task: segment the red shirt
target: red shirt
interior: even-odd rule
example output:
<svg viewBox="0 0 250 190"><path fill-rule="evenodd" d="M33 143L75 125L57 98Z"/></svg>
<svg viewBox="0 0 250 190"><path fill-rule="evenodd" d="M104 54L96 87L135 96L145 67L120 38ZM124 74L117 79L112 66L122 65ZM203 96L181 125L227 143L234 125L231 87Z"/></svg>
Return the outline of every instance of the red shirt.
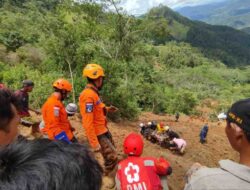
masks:
<svg viewBox="0 0 250 190"><path fill-rule="evenodd" d="M157 161L155 158L147 157L142 158L142 157L129 156L128 158L122 161L118 164L118 170L116 176L116 180L118 188L118 189L125 190L129 189L132 190L140 189L143 190L162 190L161 182L160 179L159 175L166 175L167 171L170 166L169 164L164 168L164 172L163 173L162 168L157 167Z"/></svg>
<svg viewBox="0 0 250 190"><path fill-rule="evenodd" d="M21 90L17 90L15 93L15 95L18 99L20 101L21 107L20 112L19 110L19 115L22 117L28 117L30 116L29 109L29 96L27 92L22 89Z"/></svg>

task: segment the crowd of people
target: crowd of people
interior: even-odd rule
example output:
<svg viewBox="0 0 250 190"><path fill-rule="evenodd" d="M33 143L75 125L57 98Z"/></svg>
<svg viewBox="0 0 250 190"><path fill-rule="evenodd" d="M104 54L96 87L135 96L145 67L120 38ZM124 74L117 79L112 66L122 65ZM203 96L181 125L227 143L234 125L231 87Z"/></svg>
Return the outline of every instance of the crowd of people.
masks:
<svg viewBox="0 0 250 190"><path fill-rule="evenodd" d="M30 110L40 115L40 112L29 107L29 95L35 84L30 80L23 80L22 89L14 92L7 88L5 84L0 84L0 189L14 189L77 190L83 189L90 190L101 189L103 176L110 178L111 182L110 188L125 190L153 190L168 189L167 176L171 175L173 169L167 158L142 157L144 143L143 136L147 139L152 141L156 140L161 145L165 145L172 150L177 150L183 155L187 143L168 126L153 121L146 124L140 123L140 134L131 133L124 140L123 147L126 158L119 158L114 140L107 124L107 112L117 112L118 108L111 106L106 106L100 97L99 92L102 88L105 75L103 68L97 64L88 64L83 70L83 75L87 80L87 85L80 94L79 105L82 118L82 123L88 143L80 144L74 133L74 128L69 121L69 117L75 114L77 110L77 105L72 103L65 107L63 103L68 97L72 89L71 83L65 79L55 80L52 86L54 90L44 103L41 110L43 120L38 127L27 122L25 118L30 117ZM225 132L232 148L240 154L239 163L228 160L219 161L220 168L208 168L196 163L187 171L185 190L203 190L217 189L222 190L233 189L246 190L250 188L250 99L239 100L231 106L226 115L226 123ZM18 130L19 123L32 128L32 132L42 133L42 139L28 140L20 137ZM200 142L205 144L208 131L207 123L200 132ZM95 158L95 152L100 152L104 160L103 167ZM179 113L175 117L177 123L179 119Z"/></svg>
<svg viewBox="0 0 250 190"><path fill-rule="evenodd" d="M185 149L187 145L186 141L180 137L180 135L169 127L169 126L163 124L163 122L158 123L155 121L151 121L146 124L142 123L139 124L140 130L141 135L145 137L145 139L146 139L153 143L156 143L162 147L167 148L171 150L181 154L182 156L185 152Z"/></svg>

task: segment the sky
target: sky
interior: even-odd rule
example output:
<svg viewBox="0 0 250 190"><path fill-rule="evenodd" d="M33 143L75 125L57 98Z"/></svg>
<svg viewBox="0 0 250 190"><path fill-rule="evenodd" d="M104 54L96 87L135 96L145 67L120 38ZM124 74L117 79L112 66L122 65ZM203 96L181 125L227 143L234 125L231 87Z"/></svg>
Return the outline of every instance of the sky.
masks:
<svg viewBox="0 0 250 190"><path fill-rule="evenodd" d="M142 14L146 12L151 8L157 6L160 4L166 5L173 9L188 6L193 6L211 3L225 1L227 0L121 0L121 6L124 10L130 14L137 15L138 15Z"/></svg>

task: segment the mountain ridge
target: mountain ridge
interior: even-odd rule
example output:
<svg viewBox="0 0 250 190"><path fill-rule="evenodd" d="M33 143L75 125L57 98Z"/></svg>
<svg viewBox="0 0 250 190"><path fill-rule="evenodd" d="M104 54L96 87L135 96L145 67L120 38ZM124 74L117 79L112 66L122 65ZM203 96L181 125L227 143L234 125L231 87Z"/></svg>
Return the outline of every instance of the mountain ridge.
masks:
<svg viewBox="0 0 250 190"><path fill-rule="evenodd" d="M185 16L193 20L196 20L203 21L209 24L218 25L225 25L233 27L237 29L242 29L248 27L250 27L250 1L248 0L230 0L232 1L227 1L215 3L211 3L209 4L191 7L185 7L175 10L178 12L184 16Z"/></svg>
<svg viewBox="0 0 250 190"><path fill-rule="evenodd" d="M154 22L156 23L154 27L158 27L161 23L163 26L164 18L167 23L166 27L168 31L164 34L169 36L168 37L164 36L160 39L151 39L157 44L163 44L170 40L173 40L190 43L192 46L200 48L205 55L210 58L222 60L225 64L229 66L244 65L250 65L250 56L247 55L250 54L250 36L248 33L241 31L235 29L227 26L216 26L212 25L199 21L192 21L187 18L182 16L178 13L165 6L160 6L150 10L148 14L143 16L150 22ZM158 22L162 18L162 23Z"/></svg>

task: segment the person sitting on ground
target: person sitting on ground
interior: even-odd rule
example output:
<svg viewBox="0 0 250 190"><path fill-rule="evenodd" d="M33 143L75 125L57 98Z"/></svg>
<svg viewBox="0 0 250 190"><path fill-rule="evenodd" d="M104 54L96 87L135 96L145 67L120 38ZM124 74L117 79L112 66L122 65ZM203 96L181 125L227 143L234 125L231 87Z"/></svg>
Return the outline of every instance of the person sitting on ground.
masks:
<svg viewBox="0 0 250 190"><path fill-rule="evenodd" d="M175 138L178 138L176 139L180 138L179 134L174 131L168 127L167 129L166 127L166 133L171 141L172 140Z"/></svg>
<svg viewBox="0 0 250 190"><path fill-rule="evenodd" d="M6 88L2 88L1 90L0 88L0 146L8 144L15 140L18 134L18 125L20 121L20 116L18 115L18 111L20 107L20 102L19 104L18 100L14 94L10 90Z"/></svg>
<svg viewBox="0 0 250 190"><path fill-rule="evenodd" d="M152 123L150 122L148 122L148 123L141 127L141 124L140 127L140 132L143 136L145 138L148 140L152 139L151 138L152 132L155 130L151 129L151 127Z"/></svg>
<svg viewBox="0 0 250 190"><path fill-rule="evenodd" d="M180 138L173 138L173 139L170 143L170 148L171 150L175 150L179 151L180 154L184 154L186 146L187 146L187 144L185 140Z"/></svg>
<svg viewBox="0 0 250 190"><path fill-rule="evenodd" d="M140 157L143 151L143 147L144 145L142 137L138 134L132 133L125 138L123 146L124 150L124 153L128 155L126 159L118 163L118 170L116 174L116 188L119 190L124 190L131 189L129 190L142 189L155 189L159 190L164 189L168 189L167 185L166 180L162 184L159 176L166 176L172 174L172 169L168 161L162 157L158 159L151 157Z"/></svg>
<svg viewBox="0 0 250 190"><path fill-rule="evenodd" d="M170 126L166 125L165 125L164 127L164 131L165 133L169 131L170 129L171 131Z"/></svg>
<svg viewBox="0 0 250 190"><path fill-rule="evenodd" d="M42 130L43 133L47 135L49 139L54 140L61 140L65 141L69 143L73 142L74 143L78 142L73 133L73 129L71 125L67 116L66 110L63 104L63 102L68 96L72 89L72 86L70 82L65 79L60 78L62 79L57 79L53 84L54 91L44 104L42 107L42 114L45 125L45 126Z"/></svg>
<svg viewBox="0 0 250 190"><path fill-rule="evenodd" d="M162 146L162 144L165 144L166 139L168 142L169 138L169 135L168 137L167 131L169 130L169 126L164 126L164 125L161 121L158 125L157 123L157 130L154 131L151 136L151 142L155 143L153 142L155 142L160 145Z"/></svg>
<svg viewBox="0 0 250 190"><path fill-rule="evenodd" d="M157 124L157 133L160 134L164 133L165 131L163 122L159 122L161 123Z"/></svg>
<svg viewBox="0 0 250 190"><path fill-rule="evenodd" d="M77 111L77 109L78 109L76 104L74 103L69 103L66 107L66 112L68 117L71 117L75 115ZM42 120L40 124L39 125L40 132L41 130L42 132L45 126L45 124L43 120ZM44 139L45 138L47 138L49 137L45 134L43 134ZM72 131L76 131L74 130L76 129L71 126Z"/></svg>
<svg viewBox="0 0 250 190"><path fill-rule="evenodd" d="M140 123L139 126L140 128L140 132L142 136L143 134L143 137L146 129L146 125L144 123Z"/></svg>
<svg viewBox="0 0 250 190"><path fill-rule="evenodd" d="M7 146L0 149L0 185L1 189L16 190L38 190L40 189L47 190L97 190L101 189L102 181L102 169L90 150L86 146L78 144L68 144L61 141L51 141L47 139L36 139L38 140L30 141L24 140L15 142Z"/></svg>
<svg viewBox="0 0 250 190"><path fill-rule="evenodd" d="M227 113L225 132L231 146L234 150L238 152L240 156L239 163L229 160L222 160L219 162L220 168L208 168L204 166L199 168L199 167L194 170L194 172L188 172L187 180L187 184L185 186L185 190L198 190L202 189L206 190L210 189L223 190L227 190L231 189L236 190L245 190L250 189L250 131L250 99L246 99L235 102Z"/></svg>
<svg viewBox="0 0 250 190"><path fill-rule="evenodd" d="M154 121L149 122L151 123L150 127L152 130L156 130L157 126L157 123L158 122Z"/></svg>
<svg viewBox="0 0 250 190"><path fill-rule="evenodd" d="M205 144L203 143L207 142L207 137L208 131L209 129L208 124L205 124L203 128L201 129L200 134L200 143Z"/></svg>

